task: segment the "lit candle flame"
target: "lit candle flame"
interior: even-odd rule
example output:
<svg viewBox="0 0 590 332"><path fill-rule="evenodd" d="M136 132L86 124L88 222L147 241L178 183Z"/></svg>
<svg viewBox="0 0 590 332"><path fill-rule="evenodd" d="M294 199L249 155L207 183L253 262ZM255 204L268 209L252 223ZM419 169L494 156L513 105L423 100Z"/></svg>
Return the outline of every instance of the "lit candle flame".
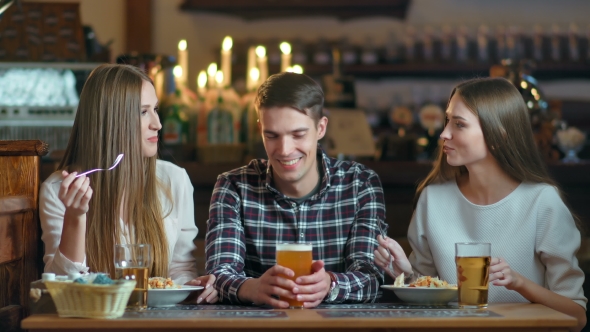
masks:
<svg viewBox="0 0 590 332"><path fill-rule="evenodd" d="M257 46L255 52L257 56L261 58L265 57L266 53L266 48L263 46Z"/></svg>
<svg viewBox="0 0 590 332"><path fill-rule="evenodd" d="M217 72L217 64L215 63L211 63L208 67L207 72L209 76L215 76Z"/></svg>
<svg viewBox="0 0 590 332"><path fill-rule="evenodd" d="M173 75L177 78L181 78L183 74L183 70L181 66L178 65L173 68Z"/></svg>
<svg viewBox="0 0 590 332"><path fill-rule="evenodd" d="M217 71L216 75L215 73L215 78L216 82L220 85L222 84L224 79L224 75L222 71Z"/></svg>
<svg viewBox="0 0 590 332"><path fill-rule="evenodd" d="M226 51L230 50L231 49L233 45L233 41L231 37L230 36L226 36L223 41L222 44L222 49Z"/></svg>
<svg viewBox="0 0 590 332"><path fill-rule="evenodd" d="M207 82L207 75L205 71L203 69L199 74L197 80L197 84L199 88L203 88L206 86Z"/></svg>
<svg viewBox="0 0 590 332"><path fill-rule="evenodd" d="M184 38L182 41L181 39L179 43L178 44L178 49L181 51L183 51L187 49L187 42Z"/></svg>
<svg viewBox="0 0 590 332"><path fill-rule="evenodd" d="M291 67L292 68L292 72L300 74L303 74L303 70L302 66L301 66L297 64L296 64Z"/></svg>
<svg viewBox="0 0 590 332"><path fill-rule="evenodd" d="M251 79L255 82L258 81L258 80L260 76L260 72L258 68L251 68L249 75Z"/></svg>
<svg viewBox="0 0 590 332"><path fill-rule="evenodd" d="M283 54L290 54L291 52L291 45L287 42L282 42L280 45L280 49Z"/></svg>

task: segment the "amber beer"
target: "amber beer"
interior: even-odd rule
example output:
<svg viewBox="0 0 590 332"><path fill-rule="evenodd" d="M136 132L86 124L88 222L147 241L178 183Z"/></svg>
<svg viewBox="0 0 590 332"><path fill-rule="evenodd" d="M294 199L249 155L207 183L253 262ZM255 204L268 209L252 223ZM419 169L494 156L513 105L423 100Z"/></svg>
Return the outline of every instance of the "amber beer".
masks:
<svg viewBox="0 0 590 332"><path fill-rule="evenodd" d="M132 280L136 280L136 285L130 296L128 301L127 306L132 309L147 309L147 298L148 276L148 267L131 267L127 268L115 268L115 279Z"/></svg>
<svg viewBox="0 0 590 332"><path fill-rule="evenodd" d="M281 275L282 277L293 280L301 276L306 276L312 274L311 268L312 262L312 245L309 243L282 243L277 245L276 252L276 264L290 269L294 272L294 276L290 278L284 275ZM289 304L289 308L303 308L303 302L300 302L294 299L286 298L281 300L287 301Z"/></svg>
<svg viewBox="0 0 590 332"><path fill-rule="evenodd" d="M127 306L127 310L143 310L147 309L147 294L149 270L152 264L151 245L147 244L117 244L115 247L114 259L115 271L115 279L136 280L136 285L128 301Z"/></svg>
<svg viewBox="0 0 590 332"><path fill-rule="evenodd" d="M488 304L489 269L491 258L490 254L491 248L491 244L487 243L456 243L456 255L455 259L457 270L458 296L458 303L461 308L486 308Z"/></svg>

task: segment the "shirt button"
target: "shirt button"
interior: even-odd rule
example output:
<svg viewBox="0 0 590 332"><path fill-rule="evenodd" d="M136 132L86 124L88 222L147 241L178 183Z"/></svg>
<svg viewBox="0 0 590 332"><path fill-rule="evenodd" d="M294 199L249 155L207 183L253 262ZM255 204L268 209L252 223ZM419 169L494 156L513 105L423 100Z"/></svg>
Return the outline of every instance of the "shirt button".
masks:
<svg viewBox="0 0 590 332"><path fill-rule="evenodd" d="M295 208L297 205L297 204L293 202L291 205L293 205L291 206Z"/></svg>
<svg viewBox="0 0 590 332"><path fill-rule="evenodd" d="M304 234L302 231L300 234L300 238L304 238Z"/></svg>

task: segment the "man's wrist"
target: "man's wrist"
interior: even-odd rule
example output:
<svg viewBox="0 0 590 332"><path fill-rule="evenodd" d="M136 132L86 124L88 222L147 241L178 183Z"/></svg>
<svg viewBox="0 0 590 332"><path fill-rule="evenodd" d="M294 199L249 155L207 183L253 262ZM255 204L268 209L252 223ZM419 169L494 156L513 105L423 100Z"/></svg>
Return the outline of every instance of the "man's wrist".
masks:
<svg viewBox="0 0 590 332"><path fill-rule="evenodd" d="M255 303L254 299L251 295L251 290L255 288L255 283L256 283L260 280L257 278L249 278L241 284L236 293L236 295L239 301L243 303Z"/></svg>
<svg viewBox="0 0 590 332"><path fill-rule="evenodd" d="M327 285L327 289L326 296L329 296L330 291L332 288L332 279L330 275L330 272L326 271L325 276L326 281Z"/></svg>

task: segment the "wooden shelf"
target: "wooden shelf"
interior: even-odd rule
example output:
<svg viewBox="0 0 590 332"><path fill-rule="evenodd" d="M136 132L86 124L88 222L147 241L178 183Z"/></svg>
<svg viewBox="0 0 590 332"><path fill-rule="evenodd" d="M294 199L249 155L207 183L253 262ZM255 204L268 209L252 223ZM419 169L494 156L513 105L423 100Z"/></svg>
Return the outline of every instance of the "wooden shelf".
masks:
<svg viewBox="0 0 590 332"><path fill-rule="evenodd" d="M345 75L351 75L356 77L365 78L406 77L449 78L460 78L464 79L489 76L489 69L491 65L487 64L440 64L418 63L403 63L398 64L385 64L365 65L359 64L342 66L342 73ZM590 63L557 64L548 63L544 64L539 64L531 75L537 79L587 78L590 77ZM321 76L332 72L332 65L327 65L303 64L304 73L310 76ZM246 66L239 64L232 65L232 72L236 76L241 76L246 74ZM269 65L269 74L277 73L281 70L279 65Z"/></svg>
<svg viewBox="0 0 590 332"><path fill-rule="evenodd" d="M379 16L401 18L405 17L410 0L366 0L362 1L354 0L233 0L184 0L180 8L185 11L221 13L236 16L249 20L272 18L322 16L335 17L341 19L350 19L362 17Z"/></svg>

